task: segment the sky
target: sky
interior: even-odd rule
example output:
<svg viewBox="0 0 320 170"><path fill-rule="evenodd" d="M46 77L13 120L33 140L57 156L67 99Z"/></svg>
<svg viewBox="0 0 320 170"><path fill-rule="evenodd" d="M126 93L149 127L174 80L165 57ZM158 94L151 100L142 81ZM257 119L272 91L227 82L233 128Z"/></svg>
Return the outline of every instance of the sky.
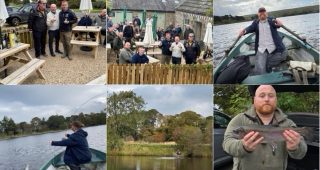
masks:
<svg viewBox="0 0 320 170"><path fill-rule="evenodd" d="M288 9L306 6L314 5L318 5L320 1L316 0L214 0L214 15L216 16L227 15L231 14L232 15L237 15L239 16L251 14L256 14L258 10L258 8L263 7L261 6L265 7L267 11L275 11L284 9Z"/></svg>
<svg viewBox="0 0 320 170"><path fill-rule="evenodd" d="M167 85L137 86L118 86L109 86L108 89L110 93L115 92L126 91L133 90L137 95L142 96L147 104L145 109L156 109L161 113L165 115L172 115L181 113L181 112L189 110L194 111L201 115L205 117L213 115L213 109L212 105L213 101L212 92L212 85L201 85L197 86L191 85Z"/></svg>
<svg viewBox="0 0 320 170"><path fill-rule="evenodd" d="M33 117L44 117L47 119L49 116L58 114L61 115L68 116L80 113L81 112L87 113L94 112L99 112L104 109L105 109L106 103L107 90L106 86L52 86L48 85L44 86L38 85L27 86L23 85L24 86L0 86L0 119L1 121L5 115L11 118L16 122L21 122L23 121L30 122Z"/></svg>

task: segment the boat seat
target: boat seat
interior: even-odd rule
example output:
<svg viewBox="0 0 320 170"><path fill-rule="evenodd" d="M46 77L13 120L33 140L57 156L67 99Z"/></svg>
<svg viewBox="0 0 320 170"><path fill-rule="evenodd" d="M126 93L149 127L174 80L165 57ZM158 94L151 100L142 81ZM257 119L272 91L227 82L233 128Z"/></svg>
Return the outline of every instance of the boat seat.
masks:
<svg viewBox="0 0 320 170"><path fill-rule="evenodd" d="M255 51L253 50L249 50L251 51L247 51L239 53L237 56L251 56L255 55Z"/></svg>

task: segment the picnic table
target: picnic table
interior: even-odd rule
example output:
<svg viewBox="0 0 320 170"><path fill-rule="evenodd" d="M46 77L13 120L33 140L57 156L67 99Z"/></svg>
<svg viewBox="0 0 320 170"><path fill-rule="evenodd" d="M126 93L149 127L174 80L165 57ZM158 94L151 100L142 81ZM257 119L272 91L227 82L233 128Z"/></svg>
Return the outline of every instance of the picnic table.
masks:
<svg viewBox="0 0 320 170"><path fill-rule="evenodd" d="M45 60L38 59L36 58L32 58L28 51L30 44L19 43L18 45L9 49L0 50L0 60L4 60L4 65L0 67L0 72L5 72L5 78L1 79L0 80L0 84L13 85L21 84L24 80L28 78L32 73L36 72L39 76L40 78L45 79L45 77L41 70L41 69L45 62ZM7 70L14 62L18 62L23 63L22 67L19 68L9 75L7 75ZM21 53L27 58L20 58L16 56Z"/></svg>
<svg viewBox="0 0 320 170"><path fill-rule="evenodd" d="M101 35L100 32L102 27L98 26L75 26L72 30L71 44L74 45L87 46L92 47L94 48L93 53L94 51L94 58L96 58L98 54L98 47L100 43L100 39ZM88 38L89 33L93 33L95 37L94 39L90 38ZM83 33L85 33L85 38L82 37ZM76 34L78 34L78 37L76 37ZM94 40L96 41L93 41Z"/></svg>
<svg viewBox="0 0 320 170"><path fill-rule="evenodd" d="M147 55L148 59L149 59L149 63L159 63L161 61L153 57Z"/></svg>

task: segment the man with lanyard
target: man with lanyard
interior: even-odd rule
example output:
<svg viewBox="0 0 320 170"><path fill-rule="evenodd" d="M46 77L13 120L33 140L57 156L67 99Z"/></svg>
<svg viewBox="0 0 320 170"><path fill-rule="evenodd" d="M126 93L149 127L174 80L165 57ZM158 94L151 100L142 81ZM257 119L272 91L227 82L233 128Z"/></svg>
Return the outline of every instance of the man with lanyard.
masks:
<svg viewBox="0 0 320 170"><path fill-rule="evenodd" d="M244 29L240 31L239 36L249 33L255 32L256 37L255 42L256 61L254 71L255 75L264 74L271 71L273 67L275 67L285 60L287 56L287 52L281 38L276 30L282 26L282 22L278 19L274 19L268 16L265 8L261 7L258 11L258 19L254 21L251 25Z"/></svg>
<svg viewBox="0 0 320 170"><path fill-rule="evenodd" d="M55 52L62 54L62 53L59 49L60 34L59 29L59 12L61 12L57 10L56 4L51 4L50 7L50 11L47 16L47 24L49 31L48 29L49 41L49 48L51 56L54 57L56 56L53 50L53 39L55 39Z"/></svg>
<svg viewBox="0 0 320 170"><path fill-rule="evenodd" d="M194 34L192 33L190 33L188 37L188 41L187 39L184 43L185 50L184 55L185 61L186 59L186 64L196 64L196 61L197 59L200 55L200 47L198 43L194 40Z"/></svg>
<svg viewBox="0 0 320 170"><path fill-rule="evenodd" d="M233 156L233 170L249 170L253 169L268 170L283 170L287 168L287 164L288 156L294 159L302 159L305 155L307 151L307 146L302 136L293 130L289 129L284 131L283 134L285 141L276 142L272 144L264 142L263 137L259 135L259 132L252 131L246 134L241 140L234 137L233 131L241 126L256 125L269 125L283 127L296 127L295 123L286 116L277 106L277 98L275 89L270 85L261 85L256 89L252 107L244 113L241 113L235 116L229 123L224 135L223 148L227 153Z"/></svg>
<svg viewBox="0 0 320 170"><path fill-rule="evenodd" d="M72 25L76 23L77 22L77 18L73 11L70 10L68 6L68 1L62 1L61 4L61 8L62 10L59 15L60 27L59 25L60 31L61 39L64 49L64 53L62 57L62 58L66 58L66 57L70 60L72 60L71 53L70 55L71 47L71 43L70 45L71 37Z"/></svg>
<svg viewBox="0 0 320 170"><path fill-rule="evenodd" d="M46 39L47 29L47 23L46 25L47 20L46 5L46 0L39 0L37 5L36 8L31 10L28 20L28 27L31 31L32 29L34 45L35 53L36 58L40 58L40 55L43 55L45 57L47 56L45 50Z"/></svg>

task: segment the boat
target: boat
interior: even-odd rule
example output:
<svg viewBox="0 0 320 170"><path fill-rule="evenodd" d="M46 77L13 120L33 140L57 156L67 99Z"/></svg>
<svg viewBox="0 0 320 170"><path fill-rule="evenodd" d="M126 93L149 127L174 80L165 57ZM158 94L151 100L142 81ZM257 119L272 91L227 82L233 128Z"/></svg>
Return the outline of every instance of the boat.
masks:
<svg viewBox="0 0 320 170"><path fill-rule="evenodd" d="M238 56L244 56L249 57L251 67L249 75L245 79L237 83L244 84L319 84L319 51L312 46L304 40L280 31L279 30L279 34L288 52L288 56L286 61L282 62L279 66L272 68L272 71L268 73L260 75L254 75L253 72L255 60L255 33L251 33L244 36L240 38L228 52L227 54L221 61L214 69L214 78L217 78L224 68L230 63Z"/></svg>
<svg viewBox="0 0 320 170"><path fill-rule="evenodd" d="M100 151L95 149L90 148L90 150L92 154L92 159L90 163L85 164L81 165L81 169L84 170L105 170L106 168L106 153ZM63 160L64 155L64 151L55 156L41 167L40 170L68 170L68 169Z"/></svg>

